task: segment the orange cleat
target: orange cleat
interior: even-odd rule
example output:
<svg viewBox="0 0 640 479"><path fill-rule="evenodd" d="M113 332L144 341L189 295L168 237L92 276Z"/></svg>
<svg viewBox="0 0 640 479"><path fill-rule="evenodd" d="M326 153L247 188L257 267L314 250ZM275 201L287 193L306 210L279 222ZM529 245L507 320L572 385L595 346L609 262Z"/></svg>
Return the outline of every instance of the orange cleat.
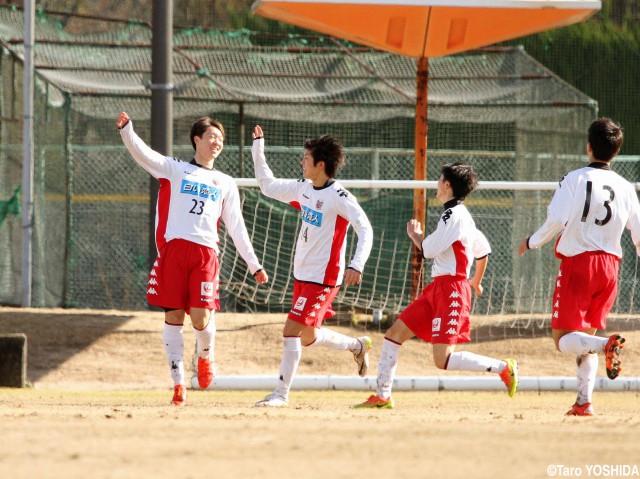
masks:
<svg viewBox="0 0 640 479"><path fill-rule="evenodd" d="M209 359L203 358L198 358L197 371L198 384L201 389L207 389L213 380L214 376L213 370L212 363Z"/></svg>
<svg viewBox="0 0 640 479"><path fill-rule="evenodd" d="M587 403L580 405L576 403L572 406L570 410L565 414L568 416L594 416L594 410L590 402Z"/></svg>
<svg viewBox="0 0 640 479"><path fill-rule="evenodd" d="M606 358L606 371L608 378L612 380L616 378L622 370L621 367L621 359L620 361L621 350L624 346L625 339L622 335L615 333L610 336L608 341L605 346L604 351Z"/></svg>
<svg viewBox="0 0 640 479"><path fill-rule="evenodd" d="M174 395L171 403L176 406L184 406L186 402L186 398L187 394L186 387L183 385L176 385L174 388Z"/></svg>
<svg viewBox="0 0 640 479"><path fill-rule="evenodd" d="M355 408L362 408L385 409L393 409L395 405L392 398L386 399L386 400L375 395L371 395L364 403L358 404L352 407Z"/></svg>
<svg viewBox="0 0 640 479"><path fill-rule="evenodd" d="M506 365L502 372L499 373L500 378L503 382L507 388L508 393L509 397L513 397L515 395L519 381L517 361L513 359L505 359Z"/></svg>

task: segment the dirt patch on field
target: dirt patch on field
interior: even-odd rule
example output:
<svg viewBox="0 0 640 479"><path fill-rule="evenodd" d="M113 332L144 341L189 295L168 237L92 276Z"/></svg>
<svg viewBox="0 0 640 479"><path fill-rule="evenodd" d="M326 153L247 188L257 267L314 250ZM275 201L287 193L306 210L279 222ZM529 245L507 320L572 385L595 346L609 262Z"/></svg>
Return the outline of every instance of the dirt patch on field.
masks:
<svg viewBox="0 0 640 479"><path fill-rule="evenodd" d="M0 333L26 333L28 340L28 380L37 388L94 389L164 389L172 387L161 339L164 313L112 311L9 308L0 308ZM481 317L473 320L473 341L459 348L498 358L511 357L518 359L521 376L573 376L575 367L573 358L555 351L547 329L543 327L544 318L503 318ZM217 313L216 362L218 375L261 374L277 374L281 357L281 336L284 314L257 314ZM316 374L355 375L354 364L351 354L320 348L304 348L298 374ZM397 375L447 375L433 366L431 346L418 340L412 340L403 345ZM632 327L640 325L639 320L611 319L613 327L626 332L627 346L624 351L623 375L640 377L640 333ZM373 338L374 346L371 356L372 368L369 374L374 374L384 330L373 326L370 321L360 320L355 327L349 319L327 326L346 334L358 336L367 334ZM188 321L184 328L186 357L190 360L194 349L193 331ZM604 363L601 359L599 376L605 376Z"/></svg>

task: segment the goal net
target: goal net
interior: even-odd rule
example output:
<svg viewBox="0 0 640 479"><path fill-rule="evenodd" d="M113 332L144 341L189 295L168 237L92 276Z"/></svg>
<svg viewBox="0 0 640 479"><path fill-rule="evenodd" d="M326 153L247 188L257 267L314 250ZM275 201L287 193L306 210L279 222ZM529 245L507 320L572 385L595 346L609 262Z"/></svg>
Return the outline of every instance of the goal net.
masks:
<svg viewBox="0 0 640 479"><path fill-rule="evenodd" d="M546 210L558 181L530 182L481 181L495 162L516 164L515 155L475 151L440 151L431 154L429 162L440 167L443 163L460 160L472 164L481 177L479 188L465 201L479 229L485 233L492 247L492 251L483 283L484 295L475 298L472 313L477 316L496 317L509 322L511 328L546 330L559 260L555 258L553 244L549 244L522 257L517 255L517 247L523 239L533 233L546 220ZM369 314L378 309L392 318L412 301L412 243L406 234L406 224L413 214L413 189L417 184L428 189L426 233L434 231L443 208L435 198L435 182L356 180L343 180L344 184L359 200L374 227L374 246L364 272L362 283L356 287L342 287L333 307ZM243 261L238 257L229 238L223 234L223 277L227 278L223 289L238 303L232 307L253 311L288 311L291 305L293 257L300 220L297 210L288 205L270 199L261 194L255 180L241 180L245 219L255 246L270 277L269 285L257 286L250 276ZM621 264L618 297L612 313L626 321L637 308L639 261L629 235L623 235L624 259ZM409 150L359 150L347 152L348 162L379 168L386 157L404 155L409 159L414 153ZM285 176L296 175L284 157L298 155L300 151L277 148L272 151L266 148L267 159L276 171ZM617 158L616 170L624 176L631 177L638 158ZM564 163L567 170L583 166L587 157L574 156L554 159ZM430 281L431 260L423 260L420 277L424 286ZM526 160L540 168L551 160L547 155L531 156ZM347 264L358 239L351 229L348 237Z"/></svg>

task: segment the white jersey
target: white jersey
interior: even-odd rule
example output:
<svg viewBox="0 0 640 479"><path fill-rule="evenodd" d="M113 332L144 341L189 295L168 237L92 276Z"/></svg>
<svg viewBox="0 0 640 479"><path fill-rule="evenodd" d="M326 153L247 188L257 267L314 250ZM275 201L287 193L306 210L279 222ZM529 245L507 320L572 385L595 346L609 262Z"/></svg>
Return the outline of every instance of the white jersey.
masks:
<svg viewBox="0 0 640 479"><path fill-rule="evenodd" d="M640 206L637 195L632 184L610 169L605 163L595 162L588 166L571 172L562 178L547 211L547 221L528 240L528 248L537 248L553 239L558 233L562 233L556 247L557 254L569 257L588 251L602 251L622 258L622 252L620 240L625 227L631 231L632 240L640 256Z"/></svg>
<svg viewBox="0 0 640 479"><path fill-rule="evenodd" d="M237 185L231 177L218 171L201 167L194 162L190 163L155 152L142 141L133 130L132 122L130 121L119 131L124 143L136 162L160 182L156 212L156 245L159 252L165 243L178 238L212 248L219 254L219 244L218 225L222 219L238 251L249 267L252 274L262 269L251 244L243 219Z"/></svg>
<svg viewBox="0 0 640 479"><path fill-rule="evenodd" d="M310 180L276 179L268 165L264 153L264 139L256 139L253 143L252 151L256 177L263 193L267 196L289 204L300 210L302 222L296 245L294 261L294 276L296 280L331 286L341 285L343 279L345 267L346 238L348 227L352 225L358 237L356 251L348 267L362 273L373 244L373 230L367 217L355 198L338 182L333 182L322 188L315 188Z"/></svg>
<svg viewBox="0 0 640 479"><path fill-rule="evenodd" d="M452 200L444 204L445 210L438 223L436 230L425 238L422 243L422 251L424 258L434 258L431 276L435 277L447 275L468 279L474 258L481 259L491 254L491 248L484 234L476 228L475 223L465 205L457 200Z"/></svg>

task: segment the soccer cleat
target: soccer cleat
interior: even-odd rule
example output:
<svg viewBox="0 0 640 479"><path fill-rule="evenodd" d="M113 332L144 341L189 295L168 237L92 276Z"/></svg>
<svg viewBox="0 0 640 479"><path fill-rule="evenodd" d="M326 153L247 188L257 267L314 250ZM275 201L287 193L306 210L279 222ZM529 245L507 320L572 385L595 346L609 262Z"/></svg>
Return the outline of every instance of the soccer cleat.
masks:
<svg viewBox="0 0 640 479"><path fill-rule="evenodd" d="M621 350L624 346L625 339L622 335L615 333L610 336L608 341L605 346L604 351L606 358L606 371L608 378L612 380L618 377L619 373L622 371L621 366L621 359L620 361Z"/></svg>
<svg viewBox="0 0 640 479"><path fill-rule="evenodd" d="M372 338L364 336L356 339L360 342L360 348L358 352L353 352L355 360L358 366L358 373L360 377L364 377L367 373L369 368L369 352L372 346Z"/></svg>
<svg viewBox="0 0 640 479"><path fill-rule="evenodd" d="M199 387L202 389L207 389L211 383L213 379L214 375L212 361L206 358L200 358L199 356L197 364L197 375Z"/></svg>
<svg viewBox="0 0 640 479"><path fill-rule="evenodd" d="M288 402L285 398L281 396L276 393L272 393L267 395L264 399L255 403L255 407L288 407Z"/></svg>
<svg viewBox="0 0 640 479"><path fill-rule="evenodd" d="M174 395L171 403L176 406L184 406L186 402L186 398L187 394L186 387L183 385L176 385L174 388Z"/></svg>
<svg viewBox="0 0 640 479"><path fill-rule="evenodd" d="M387 409L393 409L395 405L393 400L391 397L386 400L375 395L371 395L366 401L360 404L353 406L353 408L364 408Z"/></svg>
<svg viewBox="0 0 640 479"><path fill-rule="evenodd" d="M518 371L517 364L516 360L512 359L504 359L507 365L499 375L501 379L507 388L509 397L513 397L516 392L518 384Z"/></svg>
<svg viewBox="0 0 640 479"><path fill-rule="evenodd" d="M580 405L576 403L572 406L570 410L565 414L568 416L594 416L594 410L590 402L587 403Z"/></svg>

